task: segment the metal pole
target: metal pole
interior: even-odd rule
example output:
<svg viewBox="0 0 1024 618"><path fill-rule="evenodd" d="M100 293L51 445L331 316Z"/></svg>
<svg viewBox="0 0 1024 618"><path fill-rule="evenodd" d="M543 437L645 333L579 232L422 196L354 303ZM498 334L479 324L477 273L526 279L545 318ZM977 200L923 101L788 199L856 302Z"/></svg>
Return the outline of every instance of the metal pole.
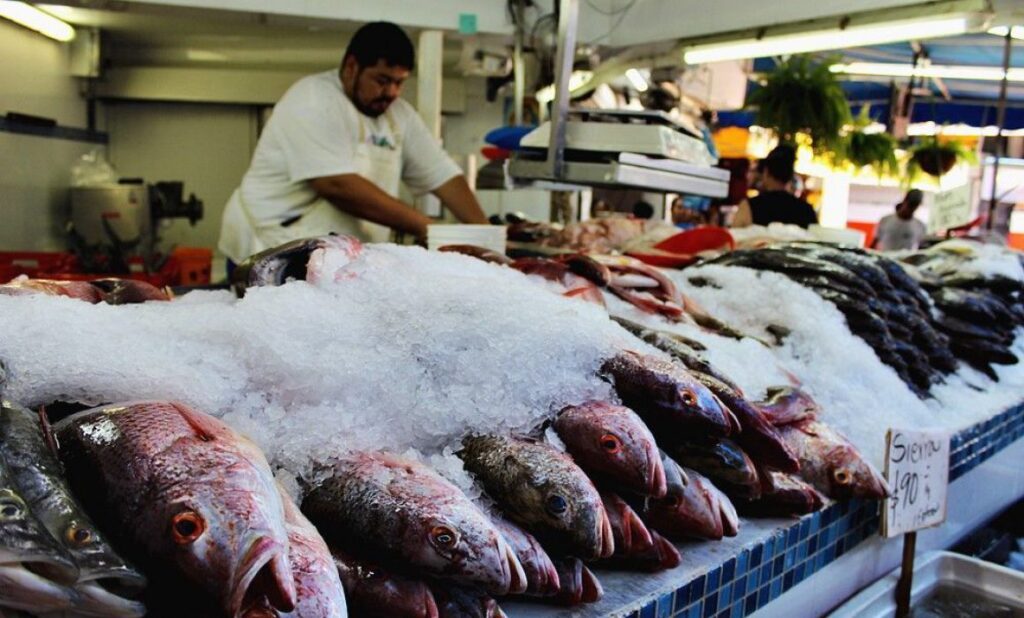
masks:
<svg viewBox="0 0 1024 618"><path fill-rule="evenodd" d="M514 92L514 105L513 124L517 126L524 123L523 115L525 90L525 73L523 59L523 40L525 33L523 0L516 0L514 7L516 27L513 56Z"/></svg>
<svg viewBox="0 0 1024 618"><path fill-rule="evenodd" d="M559 0L558 43L555 64L555 89L551 117L551 131L547 159L548 170L551 178L558 179L564 178L564 158L566 125L569 103L569 82L573 66L578 20L578 0Z"/></svg>
<svg viewBox="0 0 1024 618"><path fill-rule="evenodd" d="M993 227L995 214L998 203L997 190L997 180L1001 158L1004 154L1005 146L1003 135L1007 100L1008 74L1010 63L1012 46L1011 27L1005 36L1003 60L1003 77L1001 81L997 115L997 121L998 131L996 139L996 155L992 173L991 188L991 194L988 215L986 223L986 230L991 231Z"/></svg>

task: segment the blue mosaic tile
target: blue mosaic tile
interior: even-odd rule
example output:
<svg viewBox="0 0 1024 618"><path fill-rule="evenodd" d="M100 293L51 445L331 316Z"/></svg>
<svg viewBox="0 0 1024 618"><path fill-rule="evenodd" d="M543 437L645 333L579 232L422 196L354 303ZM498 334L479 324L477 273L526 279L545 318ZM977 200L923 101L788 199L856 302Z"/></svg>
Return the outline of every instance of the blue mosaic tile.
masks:
<svg viewBox="0 0 1024 618"><path fill-rule="evenodd" d="M723 585L730 582L734 579L735 573L736 562L735 558L731 558L726 561L722 568L722 574L721 581Z"/></svg>
<svg viewBox="0 0 1024 618"><path fill-rule="evenodd" d="M722 611L718 614L716 618L730 618L730 613L728 609Z"/></svg>
<svg viewBox="0 0 1024 618"><path fill-rule="evenodd" d="M795 571L795 581L799 582L803 580L805 575L806 565L805 563L801 563L796 566Z"/></svg>
<svg viewBox="0 0 1024 618"><path fill-rule="evenodd" d="M704 599L704 605L703 614L704 618L708 618L716 613L718 608L717 601L717 596L709 596Z"/></svg>
<svg viewBox="0 0 1024 618"><path fill-rule="evenodd" d="M765 582L771 579L772 573L772 566L770 562L761 566L760 573L760 578L761 582Z"/></svg>
<svg viewBox="0 0 1024 618"><path fill-rule="evenodd" d="M692 583L691 600L695 601L704 597L705 589L705 575L700 575Z"/></svg>
<svg viewBox="0 0 1024 618"><path fill-rule="evenodd" d="M760 565L762 557L764 550L764 546L760 545L756 545L751 551L749 563L751 567L756 567Z"/></svg>
<svg viewBox="0 0 1024 618"><path fill-rule="evenodd" d="M772 599L776 598L781 595L782 591L782 582L781 578L777 578L772 581L770 587L770 598Z"/></svg>
<svg viewBox="0 0 1024 618"><path fill-rule="evenodd" d="M674 593L670 593L659 597L657 605L657 612L656 614L657 618L670 618L673 610Z"/></svg>
<svg viewBox="0 0 1024 618"><path fill-rule="evenodd" d="M780 556L774 559L773 566L773 575L778 576L782 574L784 565L784 557Z"/></svg>
<svg viewBox="0 0 1024 618"><path fill-rule="evenodd" d="M696 603L689 608L686 615L686 618L700 618L702 614L702 604Z"/></svg>
<svg viewBox="0 0 1024 618"><path fill-rule="evenodd" d="M688 584L678 589L675 594L675 600L674 611L679 612L685 608L688 603L692 600L690 594L691 596L692 585L688 583Z"/></svg>
<svg viewBox="0 0 1024 618"><path fill-rule="evenodd" d="M729 586L723 586L718 595L718 607L724 608L728 607L733 597L733 588Z"/></svg>
<svg viewBox="0 0 1024 618"><path fill-rule="evenodd" d="M732 606L731 611L730 618L741 618L745 615L744 610L744 605L741 603L737 603Z"/></svg>
<svg viewBox="0 0 1024 618"><path fill-rule="evenodd" d="M722 571L721 567L716 567L707 573L706 578L706 589L709 594L720 587Z"/></svg>
<svg viewBox="0 0 1024 618"><path fill-rule="evenodd" d="M758 599L756 594L752 594L747 596L744 602L744 608L746 613L749 614L753 613L758 607L757 603Z"/></svg>
<svg viewBox="0 0 1024 618"><path fill-rule="evenodd" d="M798 539L799 533L798 527L790 528L788 532L787 547L795 545Z"/></svg>
<svg viewBox="0 0 1024 618"><path fill-rule="evenodd" d="M746 550L741 550L736 559L736 567L735 571L736 577L746 574L748 569L749 552Z"/></svg>
<svg viewBox="0 0 1024 618"><path fill-rule="evenodd" d="M640 614L640 610L635 610L637 611L632 612L629 614L627 614L625 618L639 618Z"/></svg>
<svg viewBox="0 0 1024 618"><path fill-rule="evenodd" d="M813 555L817 549L818 545L818 536L814 535L808 539L807 547L809 555Z"/></svg>
<svg viewBox="0 0 1024 618"><path fill-rule="evenodd" d="M647 605L640 609L640 618L656 618L656 602L652 601Z"/></svg>

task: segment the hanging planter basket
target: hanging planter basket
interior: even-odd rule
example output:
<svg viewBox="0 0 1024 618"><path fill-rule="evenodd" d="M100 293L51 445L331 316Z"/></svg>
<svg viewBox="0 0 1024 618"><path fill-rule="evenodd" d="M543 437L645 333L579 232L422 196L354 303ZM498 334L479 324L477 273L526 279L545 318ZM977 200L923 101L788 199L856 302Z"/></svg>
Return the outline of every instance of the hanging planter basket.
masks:
<svg viewBox="0 0 1024 618"><path fill-rule="evenodd" d="M947 173L956 165L958 158L957 153L952 151L939 148L927 148L915 152L913 156L914 160L919 168L924 172L935 177L939 177Z"/></svg>

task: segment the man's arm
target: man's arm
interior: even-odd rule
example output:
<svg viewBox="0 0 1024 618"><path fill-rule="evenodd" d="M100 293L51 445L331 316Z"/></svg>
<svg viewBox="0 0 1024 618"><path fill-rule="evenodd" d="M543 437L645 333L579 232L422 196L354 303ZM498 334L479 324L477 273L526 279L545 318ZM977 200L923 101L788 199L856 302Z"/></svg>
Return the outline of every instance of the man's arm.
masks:
<svg viewBox="0 0 1024 618"><path fill-rule="evenodd" d="M750 205L747 199L744 198L740 203L737 211L731 223L731 227L737 228L742 227L746 227L752 225L752 213Z"/></svg>
<svg viewBox="0 0 1024 618"><path fill-rule="evenodd" d="M394 198L366 179L356 174L342 174L311 179L310 184L316 193L340 210L361 219L384 225L399 231L412 234L419 238L425 238L427 225L431 223L431 219L410 206Z"/></svg>
<svg viewBox="0 0 1024 618"><path fill-rule="evenodd" d="M432 191L452 212L461 222L472 224L484 224L489 223L487 219L463 175L456 175Z"/></svg>

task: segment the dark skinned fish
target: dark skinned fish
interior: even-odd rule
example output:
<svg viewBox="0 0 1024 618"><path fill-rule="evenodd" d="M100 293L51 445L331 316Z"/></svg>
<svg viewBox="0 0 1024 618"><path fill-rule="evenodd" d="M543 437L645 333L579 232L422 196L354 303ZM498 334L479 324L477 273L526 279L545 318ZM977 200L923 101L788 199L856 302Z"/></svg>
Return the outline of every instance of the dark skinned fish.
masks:
<svg viewBox="0 0 1024 618"><path fill-rule="evenodd" d="M336 565L345 589L349 610L353 616L387 616L393 618L438 618L439 612L435 598L430 588L424 581L411 577L357 559L334 548L333 553Z"/></svg>
<svg viewBox="0 0 1024 618"><path fill-rule="evenodd" d="M478 585L497 595L523 591L526 587L526 577L516 555L488 518L455 486L421 463L386 453L352 453L340 459L324 482L307 493L302 504L303 511L317 527L331 546L356 552L361 556L377 556L414 566L426 573L465 584Z"/></svg>
<svg viewBox="0 0 1024 618"><path fill-rule="evenodd" d="M236 616L264 596L275 609L287 612L295 608L296 592L287 552L288 542L281 500L271 471L261 451L222 422L177 402L130 402L92 409L68 417L53 427L70 485L107 531L116 531L121 545L149 570L185 577L216 599L227 616Z"/></svg>
<svg viewBox="0 0 1024 618"><path fill-rule="evenodd" d="M887 496L886 483L874 468L847 439L824 423L817 420L806 420L779 427L781 434L793 451L798 454L801 464L800 476L820 492L833 499L863 498L880 499Z"/></svg>
<svg viewBox="0 0 1024 618"><path fill-rule="evenodd" d="M740 430L739 421L710 391L680 365L659 357L639 354L631 351L622 351L603 363L602 373L610 377L619 396L627 406L638 413L657 435L663 432L673 439L681 439L694 432L703 432L715 436L726 436Z"/></svg>
<svg viewBox="0 0 1024 618"><path fill-rule="evenodd" d="M685 365L688 370L707 374L714 377L738 391L739 387L723 374L717 370L704 358L700 354L705 348L702 344L677 334L653 329L622 318L612 317L621 326L647 343L665 352Z"/></svg>
<svg viewBox="0 0 1024 618"><path fill-rule="evenodd" d="M91 285L101 290L103 301L111 305L134 304L150 301L170 301L172 298L168 290L159 288L145 281L128 279L107 278L90 281Z"/></svg>
<svg viewBox="0 0 1024 618"><path fill-rule="evenodd" d="M479 259L480 260L499 265L510 265L512 260L503 254L487 248L474 245L465 244L444 245L437 250L443 252L458 253Z"/></svg>
<svg viewBox="0 0 1024 618"><path fill-rule="evenodd" d="M105 592L120 589L138 592L145 586L145 578L116 554L103 535L77 502L64 479L60 463L44 438L39 416L32 411L5 401L0 407L0 454L29 507L49 532L69 553L79 569L76 582L85 598L82 605L96 605L95 611L101 611L105 597L117 607L125 601ZM145 608L136 604L135 613L140 616Z"/></svg>
<svg viewBox="0 0 1024 618"><path fill-rule="evenodd" d="M806 514L819 510L825 504L825 498L813 487L796 476L777 472L766 472L765 476L770 478L771 490L764 492L759 500L738 502L741 509L745 514L774 517Z"/></svg>
<svg viewBox="0 0 1024 618"><path fill-rule="evenodd" d="M440 618L505 618L506 614L501 610L494 598L475 590L450 585L436 584L432 586L435 600L437 604Z"/></svg>
<svg viewBox="0 0 1024 618"><path fill-rule="evenodd" d="M61 584L73 584L77 578L78 570L67 551L57 543L31 511L7 471L6 465L0 459L0 607L6 607L43 612L67 610L73 606L75 596L71 588Z"/></svg>
<svg viewBox="0 0 1024 618"><path fill-rule="evenodd" d="M706 478L692 470L684 469L666 455L664 459L668 484L668 494L662 499L644 499L642 515L649 526L672 540L681 540L691 538L718 540L726 536L734 536L738 531L738 518L730 501Z"/></svg>
<svg viewBox="0 0 1024 618"><path fill-rule="evenodd" d="M767 388L766 399L760 401L755 404L764 416L776 427L804 420L817 418L821 408L808 393L796 387L788 386L779 386Z"/></svg>
<svg viewBox="0 0 1024 618"><path fill-rule="evenodd" d="M530 596L550 596L556 594L559 588L559 584L557 571L551 559L536 538L515 524L497 514L491 513L490 518L517 556L526 576L527 584L526 589L523 594Z"/></svg>
<svg viewBox="0 0 1024 618"><path fill-rule="evenodd" d="M296 240L263 251L248 258L233 271L231 279L232 287L240 298L249 287L281 285L291 279L315 282L320 279L333 277L336 272L328 272L324 268L324 259L327 253L331 252L336 256L345 256L350 260L356 259L362 251L362 243L354 237L342 235L331 235Z"/></svg>
<svg viewBox="0 0 1024 618"><path fill-rule="evenodd" d="M465 468L481 482L490 497L496 501L505 514L536 536L545 544L566 550L590 560L610 556L614 550L614 541L609 521L598 493L587 476L568 456L549 445L526 439L492 435L466 437L458 454L465 464Z"/></svg>
<svg viewBox="0 0 1024 618"><path fill-rule="evenodd" d="M735 442L725 438L707 442L687 442L672 446L667 449L672 458L683 466L697 471L706 476L718 487L724 490L728 495L746 499L757 499L761 494L761 484L757 468L752 460Z"/></svg>
<svg viewBox="0 0 1024 618"><path fill-rule="evenodd" d="M651 433L640 417L626 407L599 401L591 401L578 406L569 406L560 411L552 425L577 464L593 479L606 480L616 486L635 493L657 497L663 496L666 492L664 471L657 445Z"/></svg>

